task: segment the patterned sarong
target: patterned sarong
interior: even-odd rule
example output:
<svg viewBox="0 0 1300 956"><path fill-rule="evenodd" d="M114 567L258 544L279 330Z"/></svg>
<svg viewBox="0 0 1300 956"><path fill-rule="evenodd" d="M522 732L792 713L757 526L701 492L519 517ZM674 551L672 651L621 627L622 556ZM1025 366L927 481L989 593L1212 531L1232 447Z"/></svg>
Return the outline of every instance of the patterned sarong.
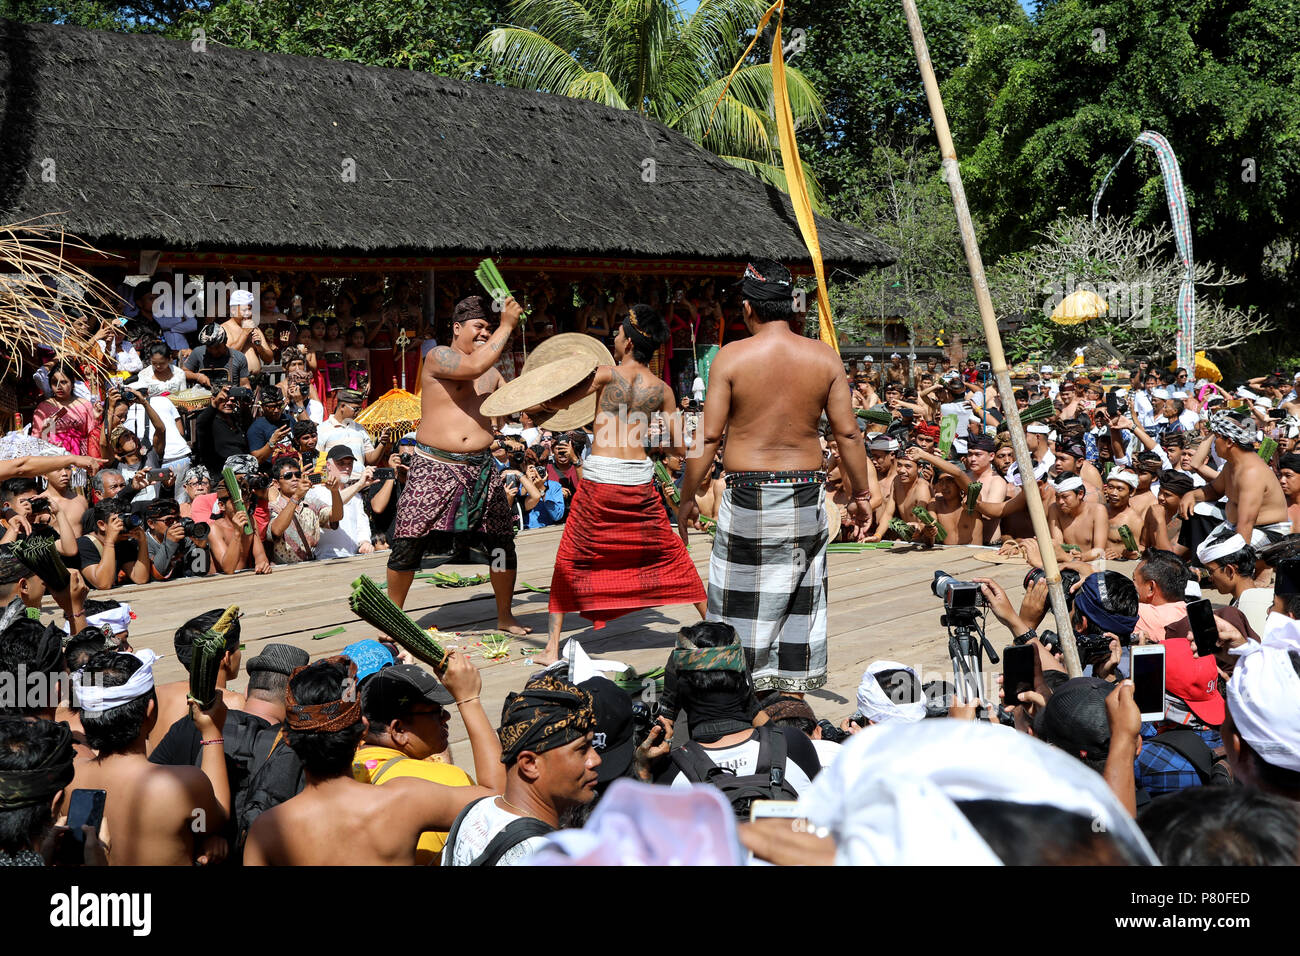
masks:
<svg viewBox="0 0 1300 956"><path fill-rule="evenodd" d="M710 564L708 588L708 618L732 624L741 638L756 690L808 691L825 685L827 678L827 577L826 548L830 534L823 505L824 485L816 481L799 483L736 484L724 490Z"/></svg>
<svg viewBox="0 0 1300 956"><path fill-rule="evenodd" d="M549 611L554 612L578 611L600 628L607 621L637 609L704 601L706 596L703 585L686 548L671 527L652 478L633 484L617 480L619 471L631 474L643 465L650 476L649 462L602 459L593 466L594 455L584 467L582 480L573 498L556 559L551 585Z"/></svg>
<svg viewBox="0 0 1300 956"><path fill-rule="evenodd" d="M413 456L408 479L398 503L394 534L397 538L418 538L435 531L481 533L492 535L511 535L513 531L513 513L499 473L492 463L490 454L485 451L479 456L469 456L465 462L450 462L419 453Z"/></svg>

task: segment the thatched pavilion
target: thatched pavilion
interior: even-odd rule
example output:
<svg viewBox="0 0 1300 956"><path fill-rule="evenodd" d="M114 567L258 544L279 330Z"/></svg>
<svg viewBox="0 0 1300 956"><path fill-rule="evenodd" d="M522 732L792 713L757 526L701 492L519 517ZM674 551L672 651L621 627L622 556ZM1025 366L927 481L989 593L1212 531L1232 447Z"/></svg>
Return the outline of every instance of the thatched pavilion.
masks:
<svg viewBox="0 0 1300 956"><path fill-rule="evenodd" d="M787 198L654 121L589 102L334 60L263 54L167 39L0 21L0 222L60 211L70 232L132 260L140 250L162 250L162 266L352 270L460 268L490 253L506 264L561 270L609 269L731 272L750 255L764 254L797 264L807 260ZM887 247L858 230L824 217L818 222L826 265L857 271L891 261Z"/></svg>

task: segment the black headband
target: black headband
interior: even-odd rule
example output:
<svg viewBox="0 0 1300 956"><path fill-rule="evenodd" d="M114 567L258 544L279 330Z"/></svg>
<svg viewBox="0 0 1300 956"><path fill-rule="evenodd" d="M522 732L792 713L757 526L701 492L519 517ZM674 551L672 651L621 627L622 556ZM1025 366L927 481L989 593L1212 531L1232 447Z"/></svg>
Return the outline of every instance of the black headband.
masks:
<svg viewBox="0 0 1300 956"><path fill-rule="evenodd" d="M12 810L48 802L57 791L66 787L74 777L74 755L72 734L66 724L61 723L53 725L58 728L57 740L51 752L37 767L27 770L0 770L0 810Z"/></svg>

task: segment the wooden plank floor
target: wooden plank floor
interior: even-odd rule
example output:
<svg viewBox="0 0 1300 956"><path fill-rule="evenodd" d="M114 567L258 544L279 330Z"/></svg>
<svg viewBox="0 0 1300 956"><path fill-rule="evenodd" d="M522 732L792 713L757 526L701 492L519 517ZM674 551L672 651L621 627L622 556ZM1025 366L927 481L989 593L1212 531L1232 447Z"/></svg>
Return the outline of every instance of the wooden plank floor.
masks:
<svg viewBox="0 0 1300 956"><path fill-rule="evenodd" d="M855 692L866 664L883 657L923 669L923 679L951 678L945 630L940 624L941 602L929 592L933 572L941 568L961 580L984 575L1001 582L1018 606L1025 566L988 564L977 560L975 549L960 547L921 550L899 545L893 549L829 556L829 682L808 697L816 713L836 722L853 711ZM204 611L237 603L241 606L245 661L270 640L304 647L314 658L338 653L344 646L374 633L346 607L351 581L363 573L384 581L386 553L276 568L269 577L246 573L120 589L112 596L129 603L137 617L130 631L134 648L150 648L164 657L154 666L159 683L185 677L172 646L172 634L183 621ZM614 658L642 670L665 663L679 625L699 620L693 607L685 605L630 613L597 632L575 614L567 617L565 636L577 635L591 656ZM417 580L410 591L407 610L423 624L449 631L492 629L496 624L490 584L447 590ZM520 688L535 667L520 654L521 648L545 646L547 595L526 592L516 595L515 615L536 633L514 641L508 660L485 662L474 652L484 678L482 700L494 721L507 692ZM519 580L541 588L549 585L562 528L529 531L518 537ZM699 533L692 536L691 553L702 576L707 579L710 538ZM990 617L990 638L999 651L1010 638ZM452 724L452 742L465 739L458 715ZM316 641L312 636L345 625L346 632ZM478 574L483 568L447 566L464 574ZM230 686L243 690L246 673Z"/></svg>

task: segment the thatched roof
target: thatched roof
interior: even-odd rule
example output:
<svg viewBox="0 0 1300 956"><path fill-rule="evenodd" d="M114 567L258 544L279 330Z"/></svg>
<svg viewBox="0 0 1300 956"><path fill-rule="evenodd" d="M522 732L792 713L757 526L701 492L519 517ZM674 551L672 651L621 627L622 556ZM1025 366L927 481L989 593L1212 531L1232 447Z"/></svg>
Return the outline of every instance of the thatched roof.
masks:
<svg viewBox="0 0 1300 956"><path fill-rule="evenodd" d="M209 45L195 53L188 42L0 20L0 223L62 210L69 231L97 244L150 248L390 255L515 254L740 260L762 254L794 263L807 258L786 198L656 122L589 102L334 60L255 53ZM823 217L817 223L827 264L859 270L891 261L890 249L859 230ZM342 179L346 160L355 161L355 183ZM654 160L653 182L643 179L646 159Z"/></svg>

